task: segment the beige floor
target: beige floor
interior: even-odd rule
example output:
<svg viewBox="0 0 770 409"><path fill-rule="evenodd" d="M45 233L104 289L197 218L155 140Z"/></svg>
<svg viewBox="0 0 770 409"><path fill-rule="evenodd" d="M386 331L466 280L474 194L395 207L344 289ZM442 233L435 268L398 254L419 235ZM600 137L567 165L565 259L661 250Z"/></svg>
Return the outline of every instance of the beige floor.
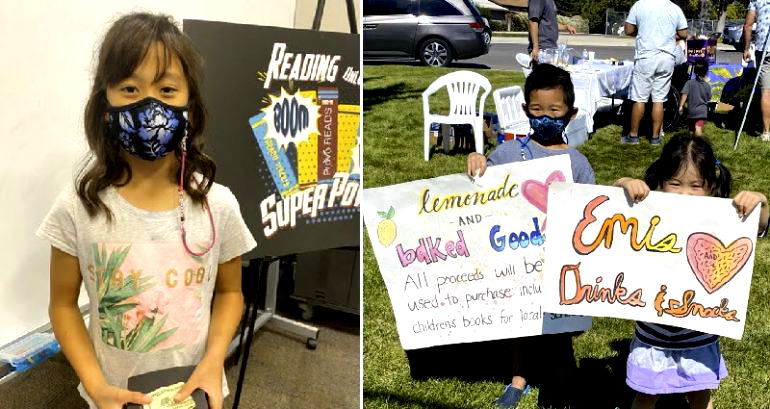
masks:
<svg viewBox="0 0 770 409"><path fill-rule="evenodd" d="M268 408L274 409L291 408L339 409L359 407L360 382L359 369L360 348L358 330L358 316L328 311L317 315L316 324L321 328L317 350L313 351L306 349L305 341L268 330L259 331L252 347L239 408L245 409ZM0 406L4 409L87 409L87 405L79 396L76 390L77 380L75 373L61 354L26 373L0 386ZM233 392L225 401L225 408L232 408L234 392L239 371L239 365L229 365L226 370L228 382Z"/></svg>

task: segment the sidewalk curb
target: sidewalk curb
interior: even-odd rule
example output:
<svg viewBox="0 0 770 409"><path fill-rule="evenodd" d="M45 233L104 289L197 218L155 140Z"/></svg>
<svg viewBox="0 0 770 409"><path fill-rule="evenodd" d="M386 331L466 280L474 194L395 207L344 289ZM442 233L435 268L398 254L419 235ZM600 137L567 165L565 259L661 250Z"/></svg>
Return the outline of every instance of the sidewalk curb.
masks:
<svg viewBox="0 0 770 409"><path fill-rule="evenodd" d="M633 48L635 45L635 39L630 37L627 38L615 36L607 36L595 34L593 35L560 35L559 42L565 42L569 47L578 46L615 47L629 47ZM498 35L493 33L491 44L529 44L529 40L525 33L521 35L517 32L512 34ZM717 51L734 51L734 47L727 44L717 43Z"/></svg>

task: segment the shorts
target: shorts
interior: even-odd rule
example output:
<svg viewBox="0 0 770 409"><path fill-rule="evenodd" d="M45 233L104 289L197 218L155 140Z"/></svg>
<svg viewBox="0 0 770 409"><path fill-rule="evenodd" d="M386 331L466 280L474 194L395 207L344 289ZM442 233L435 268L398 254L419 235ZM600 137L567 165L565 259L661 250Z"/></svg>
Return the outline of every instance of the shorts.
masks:
<svg viewBox="0 0 770 409"><path fill-rule="evenodd" d="M760 71L760 88L764 90L766 89L770 89L770 49L765 58L765 61ZM756 57L756 63L758 66L762 58L763 51L757 50L755 55Z"/></svg>
<svg viewBox="0 0 770 409"><path fill-rule="evenodd" d="M630 99L636 102L641 102L646 103L652 95L652 102L665 102L670 89L672 75L674 71L675 61L674 57L668 54L660 53L652 56L636 59L633 71L630 89Z"/></svg>
<svg viewBox="0 0 770 409"><path fill-rule="evenodd" d="M705 124L705 119L693 118L688 118L689 131L694 132L696 127L703 128Z"/></svg>

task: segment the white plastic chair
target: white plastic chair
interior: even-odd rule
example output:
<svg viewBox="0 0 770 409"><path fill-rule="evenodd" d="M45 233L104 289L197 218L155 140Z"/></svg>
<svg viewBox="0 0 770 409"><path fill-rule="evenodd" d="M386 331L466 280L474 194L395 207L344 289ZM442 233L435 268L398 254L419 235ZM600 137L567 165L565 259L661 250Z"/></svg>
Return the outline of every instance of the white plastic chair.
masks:
<svg viewBox="0 0 770 409"><path fill-rule="evenodd" d="M525 77L526 77L531 73L532 69L531 67L532 59L529 54L523 53L518 53L514 56L516 61L519 65L523 72Z"/></svg>
<svg viewBox="0 0 770 409"><path fill-rule="evenodd" d="M568 139L568 145L572 147L577 147L586 141L589 136L589 115L581 109L579 109L577 115L568 124L564 132ZM590 121L591 127L594 121Z"/></svg>
<svg viewBox="0 0 770 409"><path fill-rule="evenodd" d="M483 109L486 98L491 89L491 84L484 76L470 71L455 71L440 77L436 80L422 93L424 120L424 160L429 161L430 145L430 129L431 123L451 124L469 124L473 127L476 151L483 154L484 141L483 132ZM431 114L430 110L429 97L446 86L449 95L450 107L448 115ZM478 93L483 89L480 98ZM479 101L476 106L477 97Z"/></svg>
<svg viewBox="0 0 770 409"><path fill-rule="evenodd" d="M519 86L512 86L498 89L493 92L493 97L495 104L501 131L518 135L524 135L528 134L530 130L529 121L523 107L525 100L522 88Z"/></svg>

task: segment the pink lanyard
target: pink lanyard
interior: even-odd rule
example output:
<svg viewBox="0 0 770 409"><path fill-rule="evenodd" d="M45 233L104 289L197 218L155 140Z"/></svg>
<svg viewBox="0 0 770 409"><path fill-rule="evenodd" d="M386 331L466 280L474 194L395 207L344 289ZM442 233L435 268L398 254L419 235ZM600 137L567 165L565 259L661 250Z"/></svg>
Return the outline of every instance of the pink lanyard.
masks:
<svg viewBox="0 0 770 409"><path fill-rule="evenodd" d="M206 254L213 248L216 238L216 232L213 217L207 202L204 203L204 207L206 208L210 221L212 232L212 238L211 242L203 252L199 253L193 252L189 247L186 240L186 233L184 225L185 218L184 211L184 201L183 180L185 171L186 151L186 144L187 136L185 135L182 140L181 146L182 150L182 160L179 186L178 190L179 194L179 215L182 238L183 245L188 253L194 256L200 257Z"/></svg>

